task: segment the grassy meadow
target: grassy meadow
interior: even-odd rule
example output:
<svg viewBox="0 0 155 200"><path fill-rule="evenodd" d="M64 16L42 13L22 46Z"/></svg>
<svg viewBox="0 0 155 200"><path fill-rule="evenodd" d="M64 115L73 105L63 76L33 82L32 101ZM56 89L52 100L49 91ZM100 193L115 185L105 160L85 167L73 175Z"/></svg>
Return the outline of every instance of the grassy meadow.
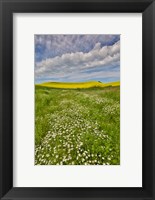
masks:
<svg viewBox="0 0 155 200"><path fill-rule="evenodd" d="M80 82L79 85L77 83L66 85L62 85L62 83L55 83L37 84L35 87L35 165L120 165L120 91L119 82L109 84L105 84L98 82L87 82L82 86Z"/></svg>

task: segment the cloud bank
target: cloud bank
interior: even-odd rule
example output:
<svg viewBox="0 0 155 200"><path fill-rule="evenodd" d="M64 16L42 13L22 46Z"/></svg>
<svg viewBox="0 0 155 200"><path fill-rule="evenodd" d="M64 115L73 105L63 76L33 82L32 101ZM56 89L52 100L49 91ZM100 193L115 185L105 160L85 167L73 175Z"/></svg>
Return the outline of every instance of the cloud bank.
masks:
<svg viewBox="0 0 155 200"><path fill-rule="evenodd" d="M54 81L72 82L77 81L98 80L106 82L115 80L119 80L120 74L120 40L114 42L114 35L106 35L106 41L105 39L105 35L101 37L101 35L97 36L89 35L81 38L81 41L79 35L74 37L72 36L64 40L64 36L58 35L52 43L50 39L44 39L47 37L39 37L35 38L35 45L41 44L46 45L45 51L49 51L51 55L50 57L39 59L35 60L35 82ZM73 42L77 43L77 40L80 45L82 40L85 45L89 40L90 44L85 46L85 48L83 51L83 45L79 47ZM56 53L53 46L57 46L58 51ZM104 38L104 42L99 40L100 38ZM102 43L106 43L108 45L105 45ZM82 51L78 51L79 48ZM92 39L90 42L90 37ZM70 47L72 43L72 48ZM113 44L109 46L108 44Z"/></svg>

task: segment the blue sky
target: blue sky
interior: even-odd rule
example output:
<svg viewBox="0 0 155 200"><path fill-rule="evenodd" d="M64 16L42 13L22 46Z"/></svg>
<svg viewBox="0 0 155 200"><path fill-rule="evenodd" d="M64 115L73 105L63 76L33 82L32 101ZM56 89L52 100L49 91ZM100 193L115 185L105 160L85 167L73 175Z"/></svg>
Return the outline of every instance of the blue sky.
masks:
<svg viewBox="0 0 155 200"><path fill-rule="evenodd" d="M104 82L120 81L120 35L102 35L35 35L35 83L46 82L50 81L67 82L80 82L94 80Z"/></svg>

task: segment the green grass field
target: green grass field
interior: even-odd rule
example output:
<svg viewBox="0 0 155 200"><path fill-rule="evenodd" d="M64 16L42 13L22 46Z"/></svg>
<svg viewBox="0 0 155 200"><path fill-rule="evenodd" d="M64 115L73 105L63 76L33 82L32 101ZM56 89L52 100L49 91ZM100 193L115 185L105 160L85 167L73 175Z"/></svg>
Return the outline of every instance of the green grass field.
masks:
<svg viewBox="0 0 155 200"><path fill-rule="evenodd" d="M98 87L86 89L55 89L48 87L36 85L35 88L35 165L120 165L120 86L110 87Z"/></svg>

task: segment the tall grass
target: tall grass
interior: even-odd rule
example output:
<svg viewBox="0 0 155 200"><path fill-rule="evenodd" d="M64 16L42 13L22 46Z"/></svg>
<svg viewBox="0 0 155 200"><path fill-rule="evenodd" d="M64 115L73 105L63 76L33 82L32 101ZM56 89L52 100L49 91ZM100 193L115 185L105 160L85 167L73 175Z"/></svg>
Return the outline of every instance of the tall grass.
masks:
<svg viewBox="0 0 155 200"><path fill-rule="evenodd" d="M83 89L70 90L68 89L52 89L52 88L36 86L35 95L35 164L38 165L120 165L120 91L119 87Z"/></svg>

